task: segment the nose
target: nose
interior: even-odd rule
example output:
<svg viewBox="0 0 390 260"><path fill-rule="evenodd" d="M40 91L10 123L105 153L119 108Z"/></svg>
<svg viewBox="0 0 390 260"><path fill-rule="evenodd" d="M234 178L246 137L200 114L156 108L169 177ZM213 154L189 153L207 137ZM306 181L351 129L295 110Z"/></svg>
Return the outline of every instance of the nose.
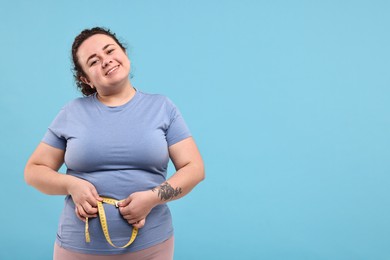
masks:
<svg viewBox="0 0 390 260"><path fill-rule="evenodd" d="M113 62L112 61L111 59L104 59L103 63L102 61L102 67L104 68L108 66L106 65L108 65Z"/></svg>

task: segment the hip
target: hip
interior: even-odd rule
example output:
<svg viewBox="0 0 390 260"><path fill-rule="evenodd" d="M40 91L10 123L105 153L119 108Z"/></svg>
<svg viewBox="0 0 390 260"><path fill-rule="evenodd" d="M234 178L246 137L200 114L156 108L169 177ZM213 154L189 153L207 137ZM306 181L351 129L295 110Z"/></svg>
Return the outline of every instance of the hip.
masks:
<svg viewBox="0 0 390 260"><path fill-rule="evenodd" d="M89 220L89 230L91 242L87 243L85 240L85 223L77 218L74 209L74 204L71 197L67 197L65 203L63 211L60 218L57 234L57 242L61 247L81 253L109 255L110 254L121 254L144 249L150 246L163 241L173 235L173 231L172 220L169 208L166 204L156 206L147 216L145 226L139 230L136 239L129 247L122 249L113 248L106 240L99 220L98 218L93 218ZM121 215L115 206L104 204L107 219L107 223L110 236L113 243L119 246L127 243L132 233L133 228Z"/></svg>
<svg viewBox="0 0 390 260"><path fill-rule="evenodd" d="M173 259L174 247L174 238L172 235L170 238L162 242L150 247L137 251L123 254L106 256L108 255L98 255L84 254L71 251L59 246L56 242L54 248L53 260L66 260L70 259L77 260L158 260L160 259L169 260Z"/></svg>

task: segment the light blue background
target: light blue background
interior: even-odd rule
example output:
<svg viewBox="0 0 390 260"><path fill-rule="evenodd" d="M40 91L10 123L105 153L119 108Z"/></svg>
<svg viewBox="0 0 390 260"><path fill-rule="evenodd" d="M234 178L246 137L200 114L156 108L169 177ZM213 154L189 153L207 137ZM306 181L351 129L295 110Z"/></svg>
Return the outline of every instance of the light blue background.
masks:
<svg viewBox="0 0 390 260"><path fill-rule="evenodd" d="M1 169L0 259L50 259L63 198L41 194L23 182L23 169L26 161L42 137L47 127L62 106L79 95L75 88L70 70L70 49L73 39L82 29L99 25L109 27L128 44L134 75L133 84L142 91L167 95L179 106L197 141L206 163L207 177L187 198L171 203L176 233L175 259L267 259L274 260L333 259L390 259L390 169L389 165L390 145L390 77L390 1L286 1L256 1L242 0L230 1L190 0L88 1L6 1L2 0L0 10L0 57Z"/></svg>

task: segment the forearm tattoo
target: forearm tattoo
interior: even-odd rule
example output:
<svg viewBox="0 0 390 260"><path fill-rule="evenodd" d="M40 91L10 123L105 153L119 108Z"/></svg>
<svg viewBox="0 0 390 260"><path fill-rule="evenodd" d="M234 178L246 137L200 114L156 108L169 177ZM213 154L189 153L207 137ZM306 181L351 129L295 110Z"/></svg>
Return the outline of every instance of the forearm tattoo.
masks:
<svg viewBox="0 0 390 260"><path fill-rule="evenodd" d="M182 188L178 187L175 190L168 182L164 182L164 183L157 187L152 189L153 192L156 192L158 189L158 197L162 198L160 199L165 201L170 200L176 197L182 193Z"/></svg>

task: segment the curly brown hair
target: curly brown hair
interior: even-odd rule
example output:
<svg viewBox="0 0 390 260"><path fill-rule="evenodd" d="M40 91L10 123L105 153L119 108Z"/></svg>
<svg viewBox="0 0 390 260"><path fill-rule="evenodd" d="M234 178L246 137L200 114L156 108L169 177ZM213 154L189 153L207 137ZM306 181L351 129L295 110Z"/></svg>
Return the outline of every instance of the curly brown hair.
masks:
<svg viewBox="0 0 390 260"><path fill-rule="evenodd" d="M72 50L73 70L72 68L74 78L78 89L81 91L84 96L90 95L96 92L96 88L92 88L87 84L86 84L81 81L81 77L87 77L81 66L78 59L77 54L78 49L85 40L94 35L99 34L103 34L108 36L112 38L121 48L126 53L126 49L123 43L122 43L117 39L116 34L112 32L108 29L103 27L93 27L95 28L87 29L83 30L78 36L76 36L72 45Z"/></svg>

